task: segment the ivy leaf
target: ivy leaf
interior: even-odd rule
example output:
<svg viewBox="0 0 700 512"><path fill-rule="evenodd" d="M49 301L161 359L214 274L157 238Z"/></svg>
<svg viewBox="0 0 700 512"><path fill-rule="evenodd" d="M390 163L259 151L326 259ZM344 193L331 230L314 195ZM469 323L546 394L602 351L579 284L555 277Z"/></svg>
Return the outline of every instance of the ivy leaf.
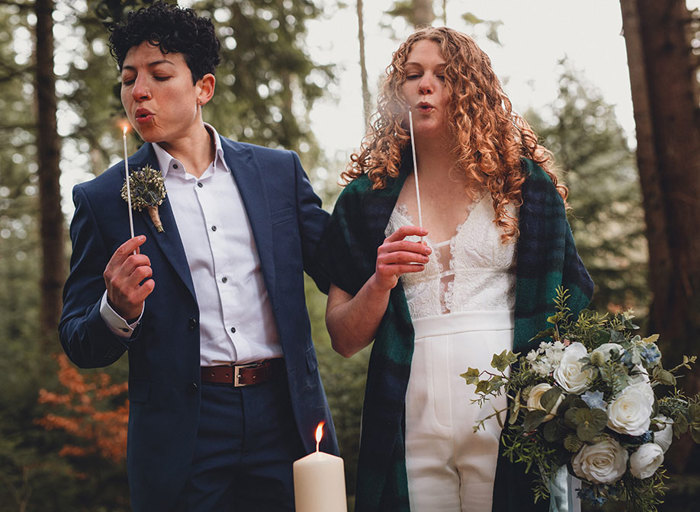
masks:
<svg viewBox="0 0 700 512"><path fill-rule="evenodd" d="M498 376L495 376L488 380L489 385L486 392L490 394L498 391L504 385L504 381L502 377Z"/></svg>
<svg viewBox="0 0 700 512"><path fill-rule="evenodd" d="M517 355L509 350L505 350L499 354L494 354L491 362L491 366L501 372L502 372L512 364L517 361Z"/></svg>
<svg viewBox="0 0 700 512"><path fill-rule="evenodd" d="M488 394L490 386L490 380L479 380L476 386L476 393L483 394Z"/></svg>
<svg viewBox="0 0 700 512"><path fill-rule="evenodd" d="M461 374L460 376L465 379L467 385L472 385L477 383L479 378L480 373L478 369L468 368L467 372Z"/></svg>

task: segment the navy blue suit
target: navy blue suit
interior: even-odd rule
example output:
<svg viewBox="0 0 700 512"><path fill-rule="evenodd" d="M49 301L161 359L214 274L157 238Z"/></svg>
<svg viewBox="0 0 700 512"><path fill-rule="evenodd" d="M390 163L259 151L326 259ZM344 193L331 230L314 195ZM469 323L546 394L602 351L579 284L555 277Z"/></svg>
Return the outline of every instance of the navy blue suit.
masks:
<svg viewBox="0 0 700 512"><path fill-rule="evenodd" d="M99 303L105 289L102 273L115 250L129 238L127 203L119 196L124 179L123 161L92 180L74 187L73 197L76 208L70 231L73 245L71 271L64 290L64 305L59 331L64 350L75 364L84 368L108 366L128 351L130 412L127 458L132 504L136 510L164 510L170 507L188 478L197 431L201 397L200 364L199 310L186 258L168 197L159 208L165 232L157 233L146 211L134 214L135 233L148 236L140 251L149 256L156 286L146 301L142 320L130 340L113 335L99 314ZM327 421L325 451L337 453L337 444L328 406L319 376L305 302L303 272L309 273L320 285L325 284L314 266L316 246L328 220L294 152L263 148L221 138L225 157L240 191L255 240L286 364L288 384L296 424L307 453L315 449L314 430L319 420ZM132 170L148 164L160 168L151 144L146 144L128 160Z"/></svg>

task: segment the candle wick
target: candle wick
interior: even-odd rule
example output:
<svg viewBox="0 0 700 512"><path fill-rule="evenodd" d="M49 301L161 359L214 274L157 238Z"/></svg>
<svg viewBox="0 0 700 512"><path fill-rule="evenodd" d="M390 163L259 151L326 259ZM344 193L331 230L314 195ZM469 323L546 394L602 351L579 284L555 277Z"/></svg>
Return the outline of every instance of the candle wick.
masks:
<svg viewBox="0 0 700 512"><path fill-rule="evenodd" d="M320 441L317 441L316 444L316 451L318 454L319 450L319 447Z"/></svg>

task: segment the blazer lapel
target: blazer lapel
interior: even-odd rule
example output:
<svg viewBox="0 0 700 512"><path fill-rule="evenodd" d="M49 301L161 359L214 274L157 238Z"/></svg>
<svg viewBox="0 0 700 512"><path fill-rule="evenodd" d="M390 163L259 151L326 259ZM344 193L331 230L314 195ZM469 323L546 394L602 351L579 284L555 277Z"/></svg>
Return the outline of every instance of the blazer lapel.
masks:
<svg viewBox="0 0 700 512"><path fill-rule="evenodd" d="M262 178L261 170L251 148L224 138L220 137L222 144L225 159L232 173L241 196L251 226L259 257L267 290L274 301L275 272L272 229L268 199Z"/></svg>
<svg viewBox="0 0 700 512"><path fill-rule="evenodd" d="M159 213L164 230L162 233L157 231L147 211L143 210L140 214L149 231L149 240L153 240L160 248L165 258L171 265L195 299L196 296L186 256L169 199L166 192L166 197L159 207ZM150 143L146 143L130 158L129 167L132 172L148 164L155 169L160 169L157 157Z"/></svg>

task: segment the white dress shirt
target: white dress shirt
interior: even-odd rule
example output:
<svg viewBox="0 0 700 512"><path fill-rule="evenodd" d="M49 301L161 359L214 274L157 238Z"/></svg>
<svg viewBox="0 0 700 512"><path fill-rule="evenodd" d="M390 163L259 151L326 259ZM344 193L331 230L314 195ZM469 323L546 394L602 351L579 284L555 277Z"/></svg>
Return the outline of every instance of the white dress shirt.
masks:
<svg viewBox="0 0 700 512"><path fill-rule="evenodd" d="M264 283L261 266L251 227L238 188L226 163L218 134L212 126L205 124L216 146L214 160L199 178L187 173L183 165L157 144L153 145L165 182L167 192L184 248L196 295L200 314L200 362L203 367L233 362L242 363L281 356L282 352L269 297ZM130 325L109 307L104 294L100 313L112 332L123 337L130 337L138 322Z"/></svg>

